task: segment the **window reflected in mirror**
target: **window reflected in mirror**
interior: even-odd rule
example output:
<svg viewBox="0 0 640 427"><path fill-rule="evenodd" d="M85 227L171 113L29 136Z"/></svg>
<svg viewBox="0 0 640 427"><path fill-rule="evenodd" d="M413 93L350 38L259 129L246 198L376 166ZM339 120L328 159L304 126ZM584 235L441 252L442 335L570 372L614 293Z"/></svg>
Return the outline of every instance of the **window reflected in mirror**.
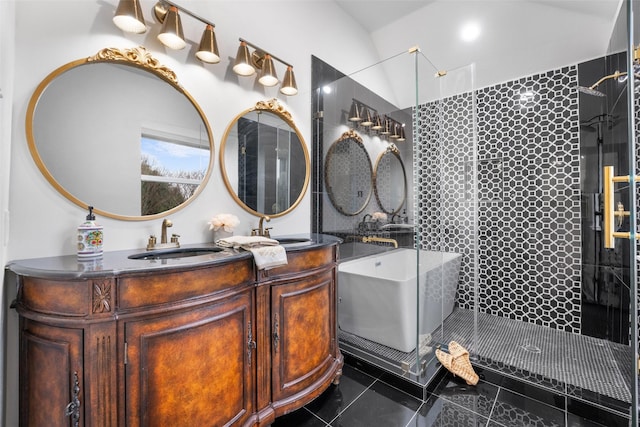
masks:
<svg viewBox="0 0 640 427"><path fill-rule="evenodd" d="M140 151L141 155L141 215L152 215L166 211L183 203L193 196L204 178L208 167L210 154L207 141L196 138L191 138L184 134L172 134L150 130L144 130L141 139Z"/></svg>

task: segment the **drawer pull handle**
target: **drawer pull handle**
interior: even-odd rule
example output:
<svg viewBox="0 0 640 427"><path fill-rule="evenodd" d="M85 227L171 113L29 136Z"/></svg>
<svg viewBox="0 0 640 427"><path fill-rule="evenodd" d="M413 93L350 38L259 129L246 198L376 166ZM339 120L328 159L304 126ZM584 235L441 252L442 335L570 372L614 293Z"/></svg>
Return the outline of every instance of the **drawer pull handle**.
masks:
<svg viewBox="0 0 640 427"><path fill-rule="evenodd" d="M72 392L72 399L70 403L66 406L65 411L65 416L70 416L72 421L72 427L79 427L80 411L80 402L79 398L80 388L79 384L78 373L74 371L74 382Z"/></svg>

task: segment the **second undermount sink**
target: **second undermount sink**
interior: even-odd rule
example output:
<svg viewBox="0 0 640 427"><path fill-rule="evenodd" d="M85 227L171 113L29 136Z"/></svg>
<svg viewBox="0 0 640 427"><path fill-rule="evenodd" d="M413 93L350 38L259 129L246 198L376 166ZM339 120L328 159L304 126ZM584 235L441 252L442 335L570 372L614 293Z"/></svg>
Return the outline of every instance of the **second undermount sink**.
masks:
<svg viewBox="0 0 640 427"><path fill-rule="evenodd" d="M187 248L176 248L152 250L135 254L129 255L128 259L141 260L164 259L189 257L204 255L222 251L224 249L220 247L191 247Z"/></svg>
<svg viewBox="0 0 640 427"><path fill-rule="evenodd" d="M280 244L287 244L302 243L306 243L311 242L311 239L307 238L287 237L274 237L273 239L277 240Z"/></svg>

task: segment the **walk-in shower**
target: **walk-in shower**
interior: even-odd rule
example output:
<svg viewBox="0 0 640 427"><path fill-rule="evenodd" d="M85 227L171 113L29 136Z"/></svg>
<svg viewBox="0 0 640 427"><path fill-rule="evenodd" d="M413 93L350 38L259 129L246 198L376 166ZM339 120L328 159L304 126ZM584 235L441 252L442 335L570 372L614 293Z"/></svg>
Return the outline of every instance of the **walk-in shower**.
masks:
<svg viewBox="0 0 640 427"><path fill-rule="evenodd" d="M558 394L566 404L588 404L614 416L628 417L636 399L634 389L636 366L634 324L637 320L632 295L635 290L635 266L630 261L636 247L629 240L617 239L614 251L602 247L604 166L614 164L621 175L631 169L625 165L635 156L628 127L640 117L628 101L628 88L634 88L634 79L626 74L625 55L613 42L608 54L597 61L565 66L486 87L475 88L476 70L473 64L440 73L420 50L402 53L346 76L314 57L314 151L313 230L342 237L346 242L340 252L342 271L351 273L356 262L373 262L355 273L365 278L351 288L352 279L339 276L339 287L344 311L339 314L340 344L344 353L375 365L416 384L425 385L439 365L432 352L424 351L456 341L470 350L474 365L486 375L497 373ZM446 255L459 254L460 265L453 310L437 308L437 327L421 328L421 320L430 315L418 278L425 272L416 261L408 295L388 290L397 284L380 284L375 262L401 250L418 262L421 252L441 254L436 263L444 266ZM398 221L373 198L365 199L370 190L393 193L394 184L375 183L372 161L391 144L398 148L408 184L407 199L400 208L408 221ZM407 141L399 142L371 128L348 120L349 109L356 98L380 116L388 115L404 126ZM346 131L356 132L360 141L352 145L360 160L340 169L332 169L332 179L326 180L324 163L331 148ZM408 317L414 328L393 326L389 318L399 310L388 306L393 299L403 299L413 306ZM616 186L616 196L629 212L621 227L629 229L635 221L635 199L629 196L629 185ZM350 194L341 198L359 208L349 212L337 208L328 193L336 190L338 181ZM368 243L373 235L380 242L395 241L401 249ZM440 298L450 289L440 278L437 291ZM408 329L410 338L399 337Z"/></svg>

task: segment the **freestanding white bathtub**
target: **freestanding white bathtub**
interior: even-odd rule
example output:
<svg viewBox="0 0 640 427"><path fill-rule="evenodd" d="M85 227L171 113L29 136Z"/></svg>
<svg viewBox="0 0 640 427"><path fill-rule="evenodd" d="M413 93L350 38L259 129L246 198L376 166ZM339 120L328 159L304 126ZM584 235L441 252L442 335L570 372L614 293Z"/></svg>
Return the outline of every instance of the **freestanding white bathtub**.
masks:
<svg viewBox="0 0 640 427"><path fill-rule="evenodd" d="M418 250L402 248L381 254L373 255L341 263L338 268L338 317L339 327L344 331L404 352L415 350L419 335L432 333L452 311L460 272L461 254L426 251L419 251L419 269L417 268ZM420 277L418 290L417 280L418 272Z"/></svg>

